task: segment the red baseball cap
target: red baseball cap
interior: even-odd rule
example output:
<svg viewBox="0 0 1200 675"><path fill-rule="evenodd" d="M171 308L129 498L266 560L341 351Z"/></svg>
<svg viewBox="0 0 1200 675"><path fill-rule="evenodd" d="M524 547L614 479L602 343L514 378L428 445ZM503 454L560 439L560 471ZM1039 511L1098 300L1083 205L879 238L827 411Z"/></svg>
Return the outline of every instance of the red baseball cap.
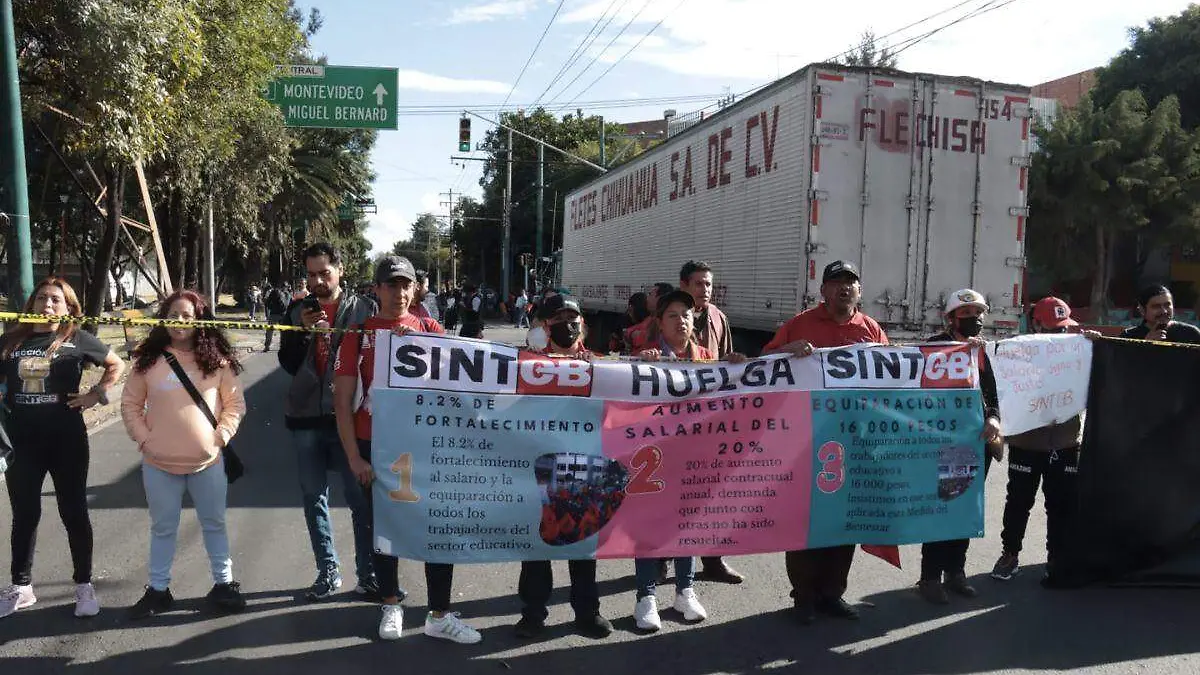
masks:
<svg viewBox="0 0 1200 675"><path fill-rule="evenodd" d="M1067 303L1056 297L1051 296L1044 298L1036 303L1033 308L1032 315L1033 319L1044 326L1050 328L1058 328L1079 325L1076 321L1071 318L1071 310Z"/></svg>

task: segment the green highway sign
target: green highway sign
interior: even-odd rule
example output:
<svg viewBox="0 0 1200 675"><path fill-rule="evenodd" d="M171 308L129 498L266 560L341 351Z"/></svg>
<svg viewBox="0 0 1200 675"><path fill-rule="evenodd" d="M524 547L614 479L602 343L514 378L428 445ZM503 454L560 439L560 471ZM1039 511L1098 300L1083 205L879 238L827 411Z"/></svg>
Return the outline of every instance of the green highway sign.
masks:
<svg viewBox="0 0 1200 675"><path fill-rule="evenodd" d="M356 67L312 65L277 65L277 77L268 84L264 93L266 99L277 105L284 114L285 127L397 129L398 85L398 70L393 68Z"/></svg>

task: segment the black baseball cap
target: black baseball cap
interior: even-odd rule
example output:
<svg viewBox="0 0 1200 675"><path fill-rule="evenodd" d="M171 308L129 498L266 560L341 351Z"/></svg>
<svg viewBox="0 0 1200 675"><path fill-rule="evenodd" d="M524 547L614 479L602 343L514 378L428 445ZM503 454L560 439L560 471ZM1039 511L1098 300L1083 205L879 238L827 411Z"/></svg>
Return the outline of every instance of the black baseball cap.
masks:
<svg viewBox="0 0 1200 675"><path fill-rule="evenodd" d="M375 271L374 280L375 284L382 284L397 278L404 278L412 281L416 281L416 272L413 265L407 258L399 256L387 256L380 260Z"/></svg>
<svg viewBox="0 0 1200 675"><path fill-rule="evenodd" d="M559 294L550 297L544 300L540 306L537 315L537 319L547 320L551 318L560 311L572 311L578 314L582 314L579 303L575 300L568 296Z"/></svg>
<svg viewBox="0 0 1200 675"><path fill-rule="evenodd" d="M674 290L660 297L656 300L656 310L655 315L660 318L664 315L666 308L670 305L676 303L684 304L690 310L695 310L695 300L691 293L680 290Z"/></svg>
<svg viewBox="0 0 1200 675"><path fill-rule="evenodd" d="M861 278L856 267L853 263L843 260L836 260L825 267L823 273L822 284L842 275L851 275L856 281Z"/></svg>

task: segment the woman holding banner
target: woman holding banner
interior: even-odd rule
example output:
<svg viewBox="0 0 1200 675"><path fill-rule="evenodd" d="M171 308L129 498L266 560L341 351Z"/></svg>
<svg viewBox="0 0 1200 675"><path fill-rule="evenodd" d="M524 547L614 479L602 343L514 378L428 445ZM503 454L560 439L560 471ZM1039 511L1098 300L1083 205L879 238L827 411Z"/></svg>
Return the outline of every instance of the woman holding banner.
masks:
<svg viewBox="0 0 1200 675"><path fill-rule="evenodd" d="M926 543L922 545L921 575L916 589L921 597L932 604L944 605L949 603L948 591L967 598L978 596L977 590L968 583L965 573L966 555L970 539L960 539ZM951 294L945 307L946 331L928 338L928 342L968 342L977 339L981 332L989 306L981 294L971 289L964 289ZM984 426L981 437L985 442L985 479L992 460L1002 458L1003 448L1000 430L999 407L995 378L985 354L980 368Z"/></svg>
<svg viewBox="0 0 1200 675"><path fill-rule="evenodd" d="M549 532L555 532L554 540L580 541L598 530L598 510L607 505L596 503L595 499L608 500L608 493L602 490L592 490L589 485L580 494L570 495L564 489L562 497L544 505L542 537L550 544ZM536 350L551 357L590 360L593 354L583 347L585 335L579 304L567 296L555 295L546 299L538 308L538 318L548 339L545 348ZM574 625L583 636L600 639L612 634L612 624L600 614L599 592L596 578L597 562L593 559L568 560L570 583L570 603L575 613ZM523 604L522 616L515 629L519 638L535 638L541 634L548 614L547 606L553 586L551 561L524 561L521 565L518 594Z"/></svg>
<svg viewBox="0 0 1200 675"><path fill-rule="evenodd" d="M658 298L655 310L655 319L657 339L655 345L640 352L639 356L645 360L675 359L698 361L714 359L714 354L696 342L693 332L695 301L691 294L683 291L673 291ZM634 614L636 625L641 631L655 632L662 628L655 592L661 569L659 560L651 558L640 558L635 560L637 595ZM687 622L699 622L707 618L707 612L700 603L693 587L694 571L694 557L675 557L674 562L676 593L673 607ZM736 363L746 360L741 354L731 353L727 360Z"/></svg>
<svg viewBox="0 0 1200 675"><path fill-rule="evenodd" d="M371 486L374 476L371 462L372 426L369 393L374 371L375 330L389 330L402 335L411 331L444 334L443 327L431 318L419 318L410 312L416 289L416 273L409 259L389 255L378 262L374 278L380 311L359 327L367 331L353 339L342 340L335 363L334 402L338 433L352 471L368 493L368 504L373 505ZM453 564L425 563L429 611L423 629L427 636L463 644L473 644L482 641L480 633L461 620L450 608L453 573ZM397 558L377 552L372 556L383 604L378 636L385 641L400 638L403 626L400 599ZM358 390L364 393L363 401L355 409L355 397ZM373 524L373 515L366 519Z"/></svg>

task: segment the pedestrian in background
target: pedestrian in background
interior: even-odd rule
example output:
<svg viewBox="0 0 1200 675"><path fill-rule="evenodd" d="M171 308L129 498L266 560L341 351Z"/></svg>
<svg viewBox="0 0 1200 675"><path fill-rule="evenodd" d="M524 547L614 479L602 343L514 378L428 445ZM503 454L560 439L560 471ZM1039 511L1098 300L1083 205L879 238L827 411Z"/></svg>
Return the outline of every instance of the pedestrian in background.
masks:
<svg viewBox="0 0 1200 675"><path fill-rule="evenodd" d="M142 476L150 518L149 582L142 597L129 611L130 619L141 619L171 610L173 603L170 584L184 493L190 495L198 517L214 583L206 599L222 611L237 612L246 607L238 583L234 579L226 521L227 480L222 450L236 434L246 409L238 374L243 370L225 333L214 327L155 327L134 353L134 367L122 394L121 412L126 429L142 456ZM215 319L205 299L192 291L176 291L163 302L157 318L184 321ZM190 396L185 379L198 391L209 410L206 414ZM215 429L209 419L210 413L218 422Z"/></svg>
<svg viewBox="0 0 1200 675"><path fill-rule="evenodd" d="M275 332L273 326L283 322L292 302L291 293L288 284L284 283L273 288L269 291L265 300L268 326L265 333L264 352L270 352Z"/></svg>
<svg viewBox="0 0 1200 675"><path fill-rule="evenodd" d="M35 604L32 569L37 530L40 523L43 485L47 474L51 477L60 517L67 534L75 585L75 615L82 618L98 615L100 607L92 582L93 536L86 495L90 455L88 436L82 411L98 404L108 404L107 392L119 379L125 364L105 344L72 321L54 321L58 317L81 317L83 311L73 288L63 278L51 277L36 285L22 312L50 317L47 323L19 323L0 340L0 380L7 386L4 401L10 410L7 427L13 446L12 464L4 475L11 511L11 585L0 592L0 619ZM83 371L88 364L105 368L101 381L86 393L78 393Z"/></svg>

